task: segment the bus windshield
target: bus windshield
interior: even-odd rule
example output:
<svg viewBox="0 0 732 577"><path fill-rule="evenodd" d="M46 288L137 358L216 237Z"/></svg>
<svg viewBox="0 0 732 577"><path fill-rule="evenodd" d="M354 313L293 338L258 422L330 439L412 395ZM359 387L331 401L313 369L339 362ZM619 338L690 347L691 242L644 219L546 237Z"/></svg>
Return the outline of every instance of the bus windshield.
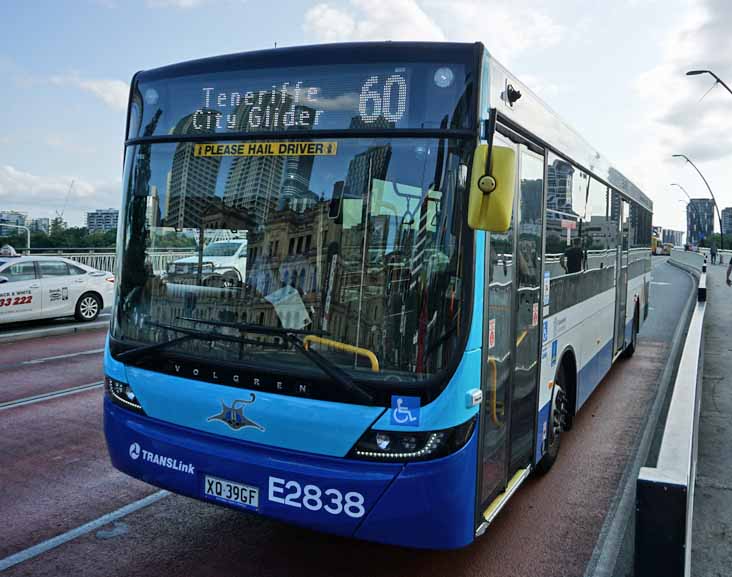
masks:
<svg viewBox="0 0 732 577"><path fill-rule="evenodd" d="M210 331L212 323L240 323L295 331L301 336L318 335L307 344L356 379L417 384L447 367L456 354L465 330L466 238L464 188L473 142L458 139L384 138L315 139L311 138L211 143L187 142L130 145L126 153L122 230L120 237L121 270L112 336L119 346L137 346L165 341L180 336L174 329ZM323 375L274 333L245 335L230 326L216 329L246 338L210 342L185 338L165 348L165 353L255 369L261 374L286 371L290 375Z"/></svg>

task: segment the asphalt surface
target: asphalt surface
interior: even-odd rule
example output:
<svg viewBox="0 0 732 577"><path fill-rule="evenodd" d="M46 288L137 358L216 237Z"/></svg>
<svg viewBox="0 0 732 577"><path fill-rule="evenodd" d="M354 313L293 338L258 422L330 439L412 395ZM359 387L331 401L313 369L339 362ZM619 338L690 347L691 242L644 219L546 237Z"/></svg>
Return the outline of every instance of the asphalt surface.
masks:
<svg viewBox="0 0 732 577"><path fill-rule="evenodd" d="M100 313L95 321L89 322L79 322L73 317L64 317L0 324L0 343L15 342L21 340L26 340L93 330L108 326L111 316L110 309L106 308Z"/></svg>
<svg viewBox="0 0 732 577"><path fill-rule="evenodd" d="M60 336L6 343L0 346L0 403L99 381L102 374L102 355L106 330L98 327L97 330Z"/></svg>
<svg viewBox="0 0 732 577"><path fill-rule="evenodd" d="M449 552L414 551L325 535L173 495L165 496L149 505L7 569L4 575L245 575L250 576L315 575L566 576L583 575L626 464L633 453L668 356L669 342L693 283L687 274L655 257L650 312L633 359L618 362L576 418L574 429L563 436L560 458L547 476L529 480L514 496L483 537L465 549ZM4 558L87 523L158 490L116 473L108 463L101 430L101 389L94 390L0 411L0 512L0 568ZM55 356L62 358L10 369L23 372L27 388L1 385L3 397L26 398L36 371L43 375L51 362L58 381L44 377L42 391L66 386L82 377L90 382L101 379L100 354L63 356L102 347L103 333L96 340L82 336L28 340L7 356L0 356L0 383L4 383L5 366ZM97 367L81 373L83 364Z"/></svg>

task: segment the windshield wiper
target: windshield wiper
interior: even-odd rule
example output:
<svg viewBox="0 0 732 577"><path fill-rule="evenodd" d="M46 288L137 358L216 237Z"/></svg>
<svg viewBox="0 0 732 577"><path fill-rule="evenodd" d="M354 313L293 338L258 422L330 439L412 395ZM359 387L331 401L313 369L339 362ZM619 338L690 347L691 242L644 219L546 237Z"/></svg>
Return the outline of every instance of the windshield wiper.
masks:
<svg viewBox="0 0 732 577"><path fill-rule="evenodd" d="M133 361L150 352L153 352L174 344L194 339L193 335L183 335L185 336L178 337L165 341L153 344L144 345L130 349L116 355L115 359L122 362L129 361Z"/></svg>
<svg viewBox="0 0 732 577"><path fill-rule="evenodd" d="M149 353L157 351L172 345L191 340L211 341L220 340L244 344L260 344L258 341L216 333L196 331L192 329L188 329L152 322L148 322L147 324L181 333L183 333L183 336L157 343L140 346L123 352L116 355L115 359L123 362L136 360Z"/></svg>
<svg viewBox="0 0 732 577"><path fill-rule="evenodd" d="M326 333L319 331L290 329L275 327L265 327L257 324L206 320L187 317L177 317L177 320L181 320L214 326L232 328L245 333L279 336L284 337L295 349L314 363L346 391L367 402L373 402L374 398L369 392L354 382L350 375L331 361L316 351L305 347L301 335L315 334L319 336Z"/></svg>

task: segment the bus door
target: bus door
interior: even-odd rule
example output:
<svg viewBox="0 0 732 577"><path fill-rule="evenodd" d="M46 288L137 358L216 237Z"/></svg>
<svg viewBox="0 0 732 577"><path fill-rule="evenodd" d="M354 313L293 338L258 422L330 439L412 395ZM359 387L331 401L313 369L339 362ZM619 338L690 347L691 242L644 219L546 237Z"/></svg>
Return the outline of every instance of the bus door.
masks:
<svg viewBox="0 0 732 577"><path fill-rule="evenodd" d="M481 407L477 518L480 524L484 512L494 499L505 490L515 471L530 464L534 433L539 351L539 314L542 236L544 161L542 156L495 134L494 143L500 146L510 146L516 149L519 166L512 224L508 232L486 234L484 292L484 324L482 385L483 403Z"/></svg>
<svg viewBox="0 0 732 577"><path fill-rule="evenodd" d="M624 346L626 309L627 303L627 297L629 234L629 205L627 201L620 199L618 193L614 193L616 202L620 209L619 232L617 247L617 268L615 327L614 354L620 353Z"/></svg>

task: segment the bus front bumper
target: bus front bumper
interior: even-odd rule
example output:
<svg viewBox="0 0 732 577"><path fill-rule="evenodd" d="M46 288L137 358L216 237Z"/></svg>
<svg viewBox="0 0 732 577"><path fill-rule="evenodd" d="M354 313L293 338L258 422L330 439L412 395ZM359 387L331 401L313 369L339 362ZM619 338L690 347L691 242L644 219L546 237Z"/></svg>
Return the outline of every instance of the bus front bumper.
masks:
<svg viewBox="0 0 732 577"><path fill-rule="evenodd" d="M238 441L170 424L131 412L104 399L104 428L112 464L128 475L179 494L225 506L247 510L283 521L330 533L402 546L435 549L450 549L468 545L474 537L477 435L475 431L467 444L456 453L437 460L404 464L372 462L321 456ZM210 495L212 478L257 489L258 501L250 505L224 500L232 495L224 491L220 497Z"/></svg>

